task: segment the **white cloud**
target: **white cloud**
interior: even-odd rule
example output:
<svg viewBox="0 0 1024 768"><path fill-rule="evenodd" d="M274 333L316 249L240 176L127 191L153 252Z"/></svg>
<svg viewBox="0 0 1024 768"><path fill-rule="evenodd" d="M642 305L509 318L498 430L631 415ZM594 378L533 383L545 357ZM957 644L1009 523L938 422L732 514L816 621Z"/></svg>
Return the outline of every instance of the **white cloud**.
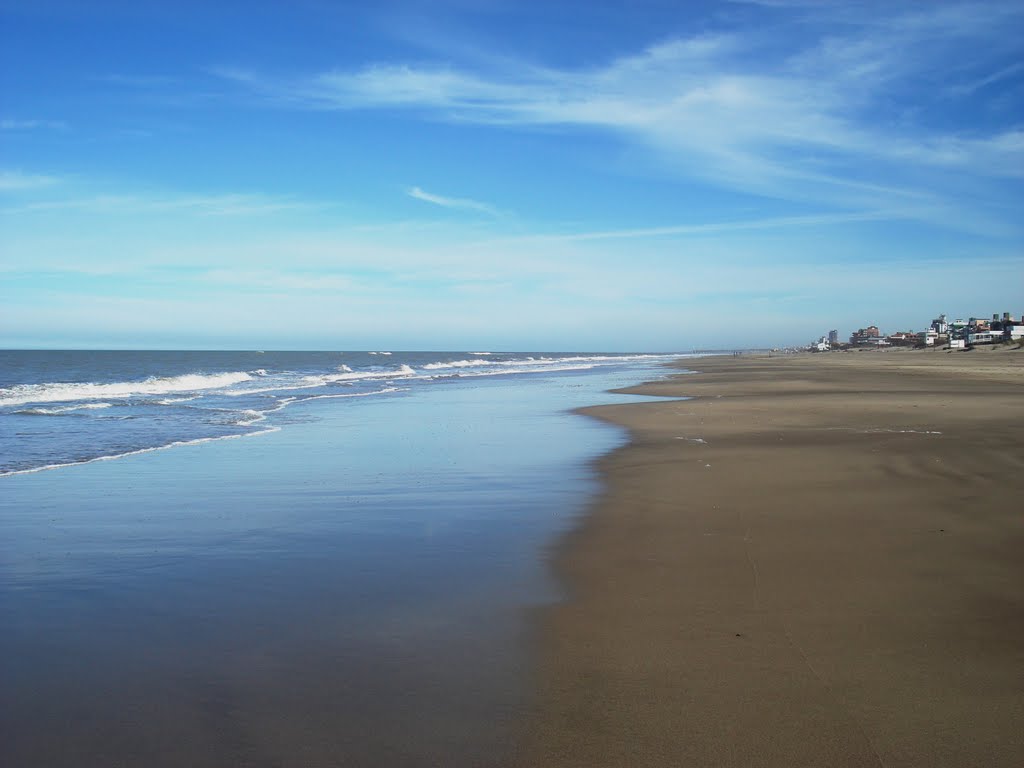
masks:
<svg viewBox="0 0 1024 768"><path fill-rule="evenodd" d="M471 210L486 213L492 215L497 215L497 210L491 205L466 198L457 198L442 196L425 191L418 186L414 186L407 190L407 194L412 198L447 208Z"/></svg>
<svg viewBox="0 0 1024 768"><path fill-rule="evenodd" d="M562 242L598 240L643 239L670 237L701 236L734 232L774 229L803 228L836 224L873 221L889 221L918 218L919 212L914 209L892 209L888 210L778 217L774 218L626 229L572 232L564 234L536 235L514 238L509 242Z"/></svg>
<svg viewBox="0 0 1024 768"><path fill-rule="evenodd" d="M955 96L961 96L970 95L981 89L1010 78L1024 71L1024 62L1016 62L997 71L971 81L954 85L950 87L950 93Z"/></svg>
<svg viewBox="0 0 1024 768"><path fill-rule="evenodd" d="M911 101L899 115L891 112L913 96L916 77L939 83L957 72L957 51L1002 50L1012 21L1024 22L1024 9L954 5L860 14L852 24L840 5L825 4L816 11L842 19L808 41L800 35L774 40L756 30L673 39L598 66L577 69L544 67L526 63L491 74L449 65L382 63L352 71L330 71L295 81L275 81L250 72L222 74L281 103L315 109L404 108L449 121L534 127L571 126L602 129L657 151L679 174L770 197L831 203L848 209L903 204L910 198L939 200L938 183L916 179L913 186L888 181L908 175L953 170L980 178L1022 175L1024 156L1013 124L982 131L937 130L926 121L914 122ZM998 71L980 76L993 82L1007 75ZM911 174L898 173L902 164Z"/></svg>
<svg viewBox="0 0 1024 768"><path fill-rule="evenodd" d="M43 128L46 129L67 129L66 123L60 121L33 119L24 119L4 118L0 120L0 130L7 131L26 131Z"/></svg>
<svg viewBox="0 0 1024 768"><path fill-rule="evenodd" d="M102 194L89 196L36 201L2 209L2 213L15 213L72 210L98 214L119 215L170 213L178 212L206 216L257 216L301 209L319 208L324 206L284 198L247 194L196 195L176 196L153 196ZM16 177L9 187L5 187L7 180L4 175L0 175L0 189L23 189L30 188L28 183ZM47 186L50 182L40 181L33 186ZM49 177L28 177L28 179L45 179ZM21 180L22 186L15 186Z"/></svg>
<svg viewBox="0 0 1024 768"><path fill-rule="evenodd" d="M57 177L38 174L28 174L17 171L0 171L0 192L6 192L32 190L53 186L61 181Z"/></svg>

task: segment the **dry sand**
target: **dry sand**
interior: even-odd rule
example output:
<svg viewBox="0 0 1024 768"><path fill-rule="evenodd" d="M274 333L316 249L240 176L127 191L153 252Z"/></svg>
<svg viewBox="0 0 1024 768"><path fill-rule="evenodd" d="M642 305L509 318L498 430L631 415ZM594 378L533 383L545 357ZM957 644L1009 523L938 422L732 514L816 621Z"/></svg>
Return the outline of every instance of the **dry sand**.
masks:
<svg viewBox="0 0 1024 768"><path fill-rule="evenodd" d="M565 542L555 561L571 596L543 619L538 710L524 764L543 766L1023 766L1024 757L1024 351L945 353L937 350L687 360L698 372L630 391L695 399L597 407L585 412L629 429L633 441L599 462L607 490L583 526Z"/></svg>

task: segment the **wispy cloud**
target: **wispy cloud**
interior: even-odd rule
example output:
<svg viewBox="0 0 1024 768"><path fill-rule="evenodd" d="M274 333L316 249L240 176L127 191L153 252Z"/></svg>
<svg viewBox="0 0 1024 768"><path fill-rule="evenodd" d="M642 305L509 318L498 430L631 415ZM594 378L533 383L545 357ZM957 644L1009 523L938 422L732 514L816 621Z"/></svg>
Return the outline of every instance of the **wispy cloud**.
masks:
<svg viewBox="0 0 1024 768"><path fill-rule="evenodd" d="M0 130L5 131L30 131L39 129L64 130L68 127L66 122L54 120L3 118L0 121Z"/></svg>
<svg viewBox="0 0 1024 768"><path fill-rule="evenodd" d="M1024 73L1024 62L1016 62L994 72L973 80L964 83L956 84L950 87L951 95L960 96L970 95L982 89Z"/></svg>
<svg viewBox="0 0 1024 768"><path fill-rule="evenodd" d="M28 174L17 171L0 171L0 192L5 192L35 190L55 185L61 180L56 177L38 174Z"/></svg>
<svg viewBox="0 0 1024 768"><path fill-rule="evenodd" d="M96 214L125 215L152 213L190 213L202 216L257 216L304 209L319 208L324 206L282 198L268 197L251 194L198 195L179 196L99 195L36 201L0 209L5 213L19 213L64 210L74 210ZM4 176L0 174L0 189L4 189ZM23 185L12 189L22 189L29 188Z"/></svg>
<svg viewBox="0 0 1024 768"><path fill-rule="evenodd" d="M679 174L750 192L785 199L824 201L847 208L877 207L924 195L937 199L936 182L917 178L913 187L900 179L910 174L957 172L979 178L1024 177L1024 156L1019 127L1011 123L979 131L969 124L940 128L921 115L930 84L963 76L956 52L986 50L992 57L975 56L973 62L992 71L971 72L972 82L995 82L1017 71L1000 58L1013 50L1006 30L1024 22L1024 8L997 4L979 9L976 5L916 6L876 19L869 13L855 23L827 24L808 43L805 36L775 40L757 31L711 34L669 40L599 66L581 69L555 68L525 63L495 74L443 64L382 63L355 70L322 72L297 80L280 80L250 72L220 74L280 104L313 109L407 109L454 122L524 126L575 126L605 130L657 151ZM800 6L840 15L842 5L805 3L769 3L781 6Z"/></svg>
<svg viewBox="0 0 1024 768"><path fill-rule="evenodd" d="M805 228L847 223L874 221L892 221L918 218L919 212L913 209L889 210L782 217L697 224L564 233L556 234L533 235L510 239L510 242L564 242L602 240L644 239L668 237L691 236L774 229Z"/></svg>
<svg viewBox="0 0 1024 768"><path fill-rule="evenodd" d="M466 198L457 198L444 196L428 192L417 186L407 189L408 196L421 201L446 208L469 210L485 213L491 215L498 215L498 211L492 205Z"/></svg>

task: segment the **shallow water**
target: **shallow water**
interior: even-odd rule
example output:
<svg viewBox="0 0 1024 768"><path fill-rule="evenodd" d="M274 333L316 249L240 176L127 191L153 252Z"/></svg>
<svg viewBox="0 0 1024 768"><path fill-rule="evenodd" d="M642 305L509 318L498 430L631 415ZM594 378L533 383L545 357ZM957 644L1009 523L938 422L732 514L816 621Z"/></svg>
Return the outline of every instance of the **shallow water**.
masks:
<svg viewBox="0 0 1024 768"><path fill-rule="evenodd" d="M514 379L554 373L619 370L634 364L651 364L671 356L564 353L421 352L292 352L36 351L0 350L0 476L48 469L198 442L249 436L279 429L289 423L291 408L315 399L345 400L367 398L390 400L394 393L420 391L497 376Z"/></svg>
<svg viewBox="0 0 1024 768"><path fill-rule="evenodd" d="M594 487L586 463L623 439L611 428L565 412L579 405L628 399L602 392L660 374L659 369L636 362L613 370L582 370L453 380L382 397L298 402L282 413L281 431L241 440L210 442L0 479L0 609L3 613L0 763L7 765L502 765L514 757L518 716L529 701L529 611L559 597L544 568L542 553L574 520Z"/></svg>

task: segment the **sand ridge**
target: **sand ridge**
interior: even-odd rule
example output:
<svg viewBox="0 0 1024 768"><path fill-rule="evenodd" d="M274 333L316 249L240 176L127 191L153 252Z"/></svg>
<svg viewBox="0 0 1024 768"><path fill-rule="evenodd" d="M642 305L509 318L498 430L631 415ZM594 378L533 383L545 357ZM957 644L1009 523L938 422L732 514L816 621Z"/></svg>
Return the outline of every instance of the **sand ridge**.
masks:
<svg viewBox="0 0 1024 768"><path fill-rule="evenodd" d="M1024 352L947 354L929 351L700 359L685 364L699 371L628 391L693 399L586 408L587 414L628 428L632 442L599 462L606 491L583 525L565 541L554 562L571 595L542 619L538 702L524 764L542 766L1016 766L1024 764L1024 488Z"/></svg>

